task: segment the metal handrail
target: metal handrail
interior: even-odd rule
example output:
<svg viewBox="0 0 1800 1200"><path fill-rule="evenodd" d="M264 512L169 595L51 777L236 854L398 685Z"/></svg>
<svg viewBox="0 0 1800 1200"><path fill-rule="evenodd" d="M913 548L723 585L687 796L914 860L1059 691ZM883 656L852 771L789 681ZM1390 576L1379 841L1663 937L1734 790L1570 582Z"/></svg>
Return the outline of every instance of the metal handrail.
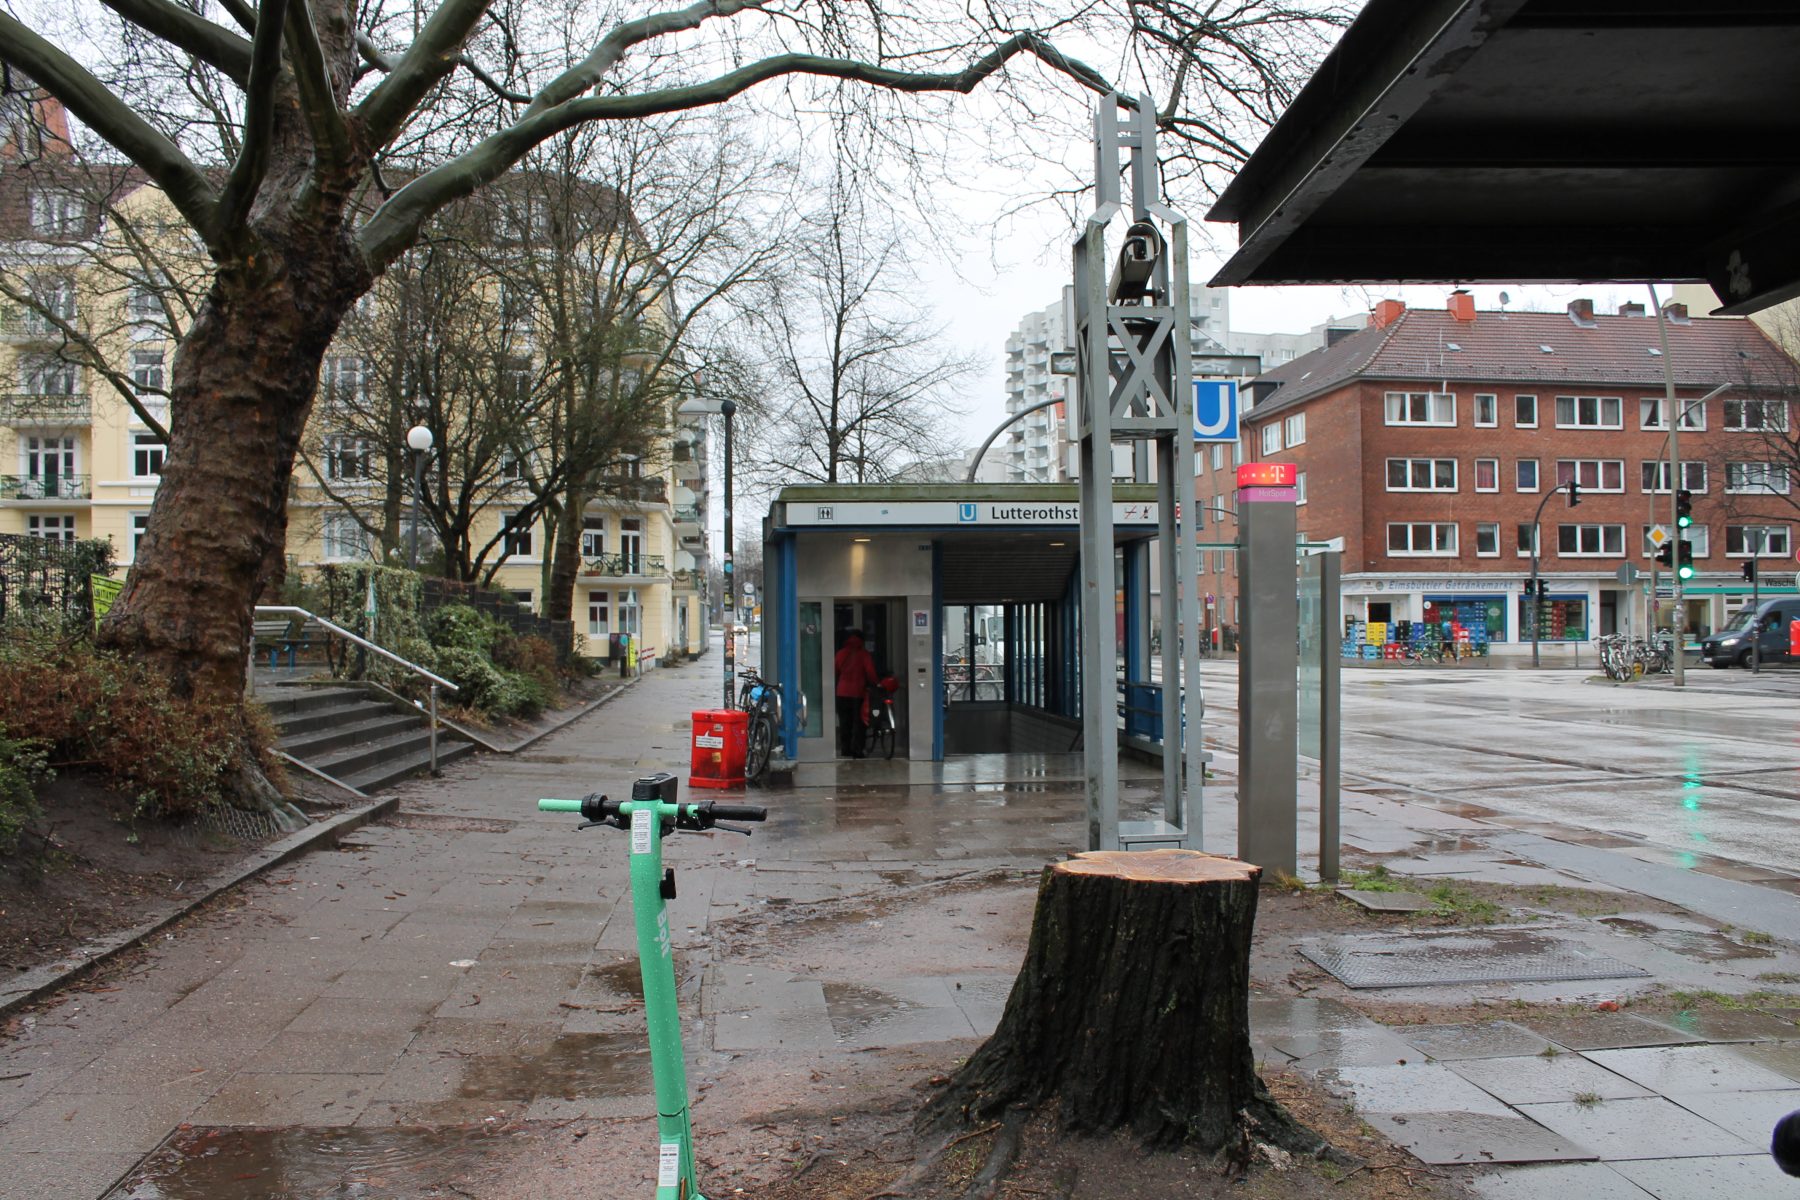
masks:
<svg viewBox="0 0 1800 1200"><path fill-rule="evenodd" d="M257 616L278 616L299 617L316 624L356 645L383 657L429 681L429 720L430 768L433 775L438 774L438 689L443 686L454 693L460 690L456 684L328 620L298 606L269 606L257 605L254 611Z"/></svg>

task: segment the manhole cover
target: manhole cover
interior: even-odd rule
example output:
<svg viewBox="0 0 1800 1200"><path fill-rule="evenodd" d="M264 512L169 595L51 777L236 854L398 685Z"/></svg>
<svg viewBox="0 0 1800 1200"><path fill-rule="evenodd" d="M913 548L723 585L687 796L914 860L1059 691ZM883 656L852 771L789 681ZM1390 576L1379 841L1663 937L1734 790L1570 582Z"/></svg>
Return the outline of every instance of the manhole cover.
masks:
<svg viewBox="0 0 1800 1200"><path fill-rule="evenodd" d="M1300 947L1300 953L1352 988L1369 988L1581 980L1649 976L1649 972L1593 950L1577 942L1542 931L1514 929L1481 930L1450 930L1421 933L1328 938Z"/></svg>

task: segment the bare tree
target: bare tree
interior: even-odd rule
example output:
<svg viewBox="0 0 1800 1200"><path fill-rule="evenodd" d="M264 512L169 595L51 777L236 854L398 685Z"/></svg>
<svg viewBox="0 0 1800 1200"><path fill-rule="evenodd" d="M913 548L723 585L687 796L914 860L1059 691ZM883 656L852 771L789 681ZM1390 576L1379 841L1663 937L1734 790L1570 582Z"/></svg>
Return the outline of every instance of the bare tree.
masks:
<svg viewBox="0 0 1800 1200"><path fill-rule="evenodd" d="M744 121L753 102L779 98L861 115L898 139L934 106L915 98L968 92L991 80L1107 91L1106 78L1055 49L1042 30L1130 46L1156 67L1158 93L1191 60L1251 58L1247 69L1289 79L1304 74L1284 51L1265 60L1256 40L1219 38L1216 5L1199 14L1157 9L1191 33L1154 41L1132 26L1144 6L1123 0L1034 14L1024 26L988 7L852 5L830 0L708 0L624 19L481 0L443 0L435 6L318 0L218 0L218 8L145 0L55 6L39 1L22 16L0 11L0 57L32 78L160 189L197 236L213 271L205 297L173 358L168 459L136 563L100 634L104 642L158 665L179 692L227 700L241 696L252 605L285 540L289 478L314 398L321 362L348 308L415 243L434 214L504 177L536 147L588 122L626 122L732 102ZM1239 0L1230 20L1314 7L1271 0ZM558 53L555 28L603 30L574 55ZM393 187L386 168L404 165L405 184ZM1047 72L1020 71L1022 60L1036 60Z"/></svg>
<svg viewBox="0 0 1800 1200"><path fill-rule="evenodd" d="M978 369L977 359L951 351L918 298L918 286L901 232L876 214L840 181L831 188L825 208L805 220L784 279L773 290L758 320L767 347L765 369L771 392L754 403L745 474L755 483L794 481L871 483L892 480L918 461L948 457L950 435L944 419L957 411L956 386Z"/></svg>
<svg viewBox="0 0 1800 1200"><path fill-rule="evenodd" d="M1726 517L1758 532L1738 535L1746 544L1735 545L1728 525L1726 552L1755 554L1768 548L1762 543L1759 522L1771 524L1790 522L1800 513L1800 311L1790 304L1770 313L1765 323L1745 327L1761 331L1766 337L1746 339L1738 354L1742 372L1736 388L1719 401L1720 433L1708 436L1707 471Z"/></svg>

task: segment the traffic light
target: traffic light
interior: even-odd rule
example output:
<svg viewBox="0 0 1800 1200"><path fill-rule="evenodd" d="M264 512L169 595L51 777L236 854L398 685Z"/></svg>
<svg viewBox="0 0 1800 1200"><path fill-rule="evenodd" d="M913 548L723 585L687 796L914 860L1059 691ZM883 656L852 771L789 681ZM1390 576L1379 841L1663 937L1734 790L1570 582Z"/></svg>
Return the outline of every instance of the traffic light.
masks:
<svg viewBox="0 0 1800 1200"><path fill-rule="evenodd" d="M1674 541L1666 541L1655 553L1654 561L1663 566L1674 566Z"/></svg>
<svg viewBox="0 0 1800 1200"><path fill-rule="evenodd" d="M1757 563L1754 559L1746 562L1742 565L1741 571L1743 580L1754 585L1757 581L1758 576Z"/></svg>
<svg viewBox="0 0 1800 1200"><path fill-rule="evenodd" d="M1579 485L1576 480L1570 479L1566 486L1568 498L1568 507L1572 508L1578 506L1580 502L1579 489Z"/></svg>
<svg viewBox="0 0 1800 1200"><path fill-rule="evenodd" d="M1676 492L1676 524L1678 528L1685 529L1693 525L1692 508L1692 494L1689 490L1683 489Z"/></svg>
<svg viewBox="0 0 1800 1200"><path fill-rule="evenodd" d="M1693 548L1691 543L1684 539L1680 539L1678 545L1678 563L1676 572L1679 578L1683 580L1691 579L1695 573L1695 569L1693 565Z"/></svg>

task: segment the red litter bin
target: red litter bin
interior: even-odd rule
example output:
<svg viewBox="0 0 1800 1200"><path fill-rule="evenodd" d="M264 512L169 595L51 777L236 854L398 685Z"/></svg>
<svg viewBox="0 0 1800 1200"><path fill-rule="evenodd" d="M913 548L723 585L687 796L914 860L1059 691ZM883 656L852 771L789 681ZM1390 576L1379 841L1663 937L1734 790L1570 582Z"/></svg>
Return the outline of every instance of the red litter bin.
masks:
<svg viewBox="0 0 1800 1200"><path fill-rule="evenodd" d="M1789 655L1796 658L1800 658L1800 619L1790 620L1789 631Z"/></svg>
<svg viewBox="0 0 1800 1200"><path fill-rule="evenodd" d="M693 732L691 762L690 787L707 788L731 788L744 786L749 713L739 710L726 709L696 711L691 714Z"/></svg>

